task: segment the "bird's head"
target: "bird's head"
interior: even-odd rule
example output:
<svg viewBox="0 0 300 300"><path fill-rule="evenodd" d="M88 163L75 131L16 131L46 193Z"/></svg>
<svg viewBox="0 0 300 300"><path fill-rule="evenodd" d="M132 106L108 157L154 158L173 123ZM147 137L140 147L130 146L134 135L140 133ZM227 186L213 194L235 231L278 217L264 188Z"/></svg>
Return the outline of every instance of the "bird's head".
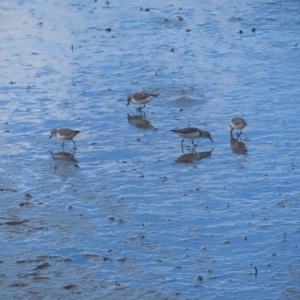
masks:
<svg viewBox="0 0 300 300"><path fill-rule="evenodd" d="M213 143L214 142L212 138L211 137L210 133L206 131L203 131L203 137L206 138L210 139Z"/></svg>
<svg viewBox="0 0 300 300"><path fill-rule="evenodd" d="M57 132L57 129L53 129L50 134L49 140L52 136L56 136Z"/></svg>

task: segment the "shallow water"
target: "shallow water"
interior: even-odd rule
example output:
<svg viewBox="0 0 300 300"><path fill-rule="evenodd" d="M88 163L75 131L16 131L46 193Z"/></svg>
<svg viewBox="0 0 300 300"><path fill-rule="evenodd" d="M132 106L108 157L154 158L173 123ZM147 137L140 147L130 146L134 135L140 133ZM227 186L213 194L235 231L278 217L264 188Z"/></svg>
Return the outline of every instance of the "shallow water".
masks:
<svg viewBox="0 0 300 300"><path fill-rule="evenodd" d="M1 146L0 191L1 202L0 237L1 241L0 260L1 298L12 299L160 299L299 299L300 268L298 247L300 235L299 180L298 100L300 91L298 80L300 73L299 19L300 5L298 1L155 1L110 1L108 6L102 1L51 2L47 1L4 1L0 5L1 22L0 41L2 64L0 94L2 109L0 113ZM190 140L185 140L182 152L180 138L169 130L193 125L210 132L214 140L194 140L199 145L193 149ZM134 105L126 106L128 94L142 89L160 94L139 113ZM68 127L82 131L75 139L78 149L74 151L72 142L67 141L63 153L60 139L48 139L52 128ZM230 137L229 120L235 116L244 116L248 124L242 135L242 141Z"/></svg>

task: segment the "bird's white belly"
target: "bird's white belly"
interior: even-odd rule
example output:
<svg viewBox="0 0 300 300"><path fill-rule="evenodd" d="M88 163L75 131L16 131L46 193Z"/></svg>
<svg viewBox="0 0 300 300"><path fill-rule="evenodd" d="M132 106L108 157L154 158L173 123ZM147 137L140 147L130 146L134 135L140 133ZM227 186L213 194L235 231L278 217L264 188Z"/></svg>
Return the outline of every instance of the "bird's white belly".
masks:
<svg viewBox="0 0 300 300"><path fill-rule="evenodd" d="M135 104L145 104L149 102L152 98L153 97L148 97L150 98L135 100L136 99L132 99L132 102Z"/></svg>
<svg viewBox="0 0 300 300"><path fill-rule="evenodd" d="M56 137L62 140L70 140L71 138L70 137L65 135L60 135L58 132L56 136L58 136Z"/></svg>
<svg viewBox="0 0 300 300"><path fill-rule="evenodd" d="M184 138L194 139L199 137L199 136L198 132L192 132L188 133L178 133L178 135Z"/></svg>
<svg viewBox="0 0 300 300"><path fill-rule="evenodd" d="M231 128L236 129L243 129L245 126L246 125L242 123L238 124L235 124L231 123Z"/></svg>

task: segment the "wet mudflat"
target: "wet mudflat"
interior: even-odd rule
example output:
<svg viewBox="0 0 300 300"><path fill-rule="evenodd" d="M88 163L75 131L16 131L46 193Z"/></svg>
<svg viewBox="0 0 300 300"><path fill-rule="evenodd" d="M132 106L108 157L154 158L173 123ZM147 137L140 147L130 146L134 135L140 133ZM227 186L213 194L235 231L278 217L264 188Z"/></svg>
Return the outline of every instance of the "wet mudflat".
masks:
<svg viewBox="0 0 300 300"><path fill-rule="evenodd" d="M300 90L299 1L132 1L65 1L4 1L0 5L1 24L0 35L1 70L0 151L0 266L1 298L10 299L248 299L300 299L300 268L299 251L300 235L299 178L299 98ZM181 138L169 130L194 126L210 132L215 143L207 139L195 139L196 148L186 139L181 150ZM132 103L127 107L127 97L130 93L143 90L159 94L140 113ZM73 141L66 141L63 152L60 139L48 139L52 129L67 127L82 131L75 138L78 150L73 150ZM240 139L230 136L229 121L234 116L243 116L248 124Z"/></svg>

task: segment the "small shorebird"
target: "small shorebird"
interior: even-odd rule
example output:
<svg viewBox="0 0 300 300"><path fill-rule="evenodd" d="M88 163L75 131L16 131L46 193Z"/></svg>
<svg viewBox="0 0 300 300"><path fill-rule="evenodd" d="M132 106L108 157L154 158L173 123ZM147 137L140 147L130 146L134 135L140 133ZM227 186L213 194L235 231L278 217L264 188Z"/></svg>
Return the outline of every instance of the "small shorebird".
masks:
<svg viewBox="0 0 300 300"><path fill-rule="evenodd" d="M192 139L192 143L196 146L193 141L196 138L201 138L199 137L211 139L210 140L213 142L213 141L209 132L200 130L200 129L193 127L187 127L187 128L176 130L170 130L175 133L181 137L183 137L181 144L183 147L183 142L185 138Z"/></svg>
<svg viewBox="0 0 300 300"><path fill-rule="evenodd" d="M63 146L64 148L64 141L67 140L72 140L74 145L74 149L76 149L76 145L74 140L73 139L80 131L70 129L66 128L61 128L63 129L53 129L51 132L51 136L50 134L49 140L52 136L56 136L59 139L63 140L62 148Z"/></svg>
<svg viewBox="0 0 300 300"><path fill-rule="evenodd" d="M240 136L242 132L242 130L246 125L247 127L247 124L244 118L239 117L235 117L231 119L230 127L231 129L231 136L234 129L236 129L237 131L237 135ZM238 133L238 129L239 131L240 129L240 133Z"/></svg>
<svg viewBox="0 0 300 300"><path fill-rule="evenodd" d="M137 109L140 110L145 107L145 104L151 101L153 97L157 97L158 95L159 94L155 94L143 92L137 92L128 96L127 101L127 107L130 103L130 102L134 104L140 105L141 106Z"/></svg>

